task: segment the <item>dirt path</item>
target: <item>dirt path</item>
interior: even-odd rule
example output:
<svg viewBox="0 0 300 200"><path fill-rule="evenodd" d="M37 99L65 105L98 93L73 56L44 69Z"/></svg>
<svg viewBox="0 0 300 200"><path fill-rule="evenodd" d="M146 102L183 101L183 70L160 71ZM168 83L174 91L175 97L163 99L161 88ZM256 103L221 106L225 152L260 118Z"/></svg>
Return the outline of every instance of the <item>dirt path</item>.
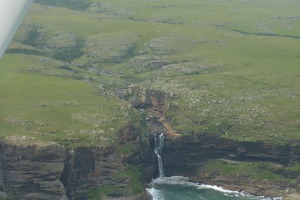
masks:
<svg viewBox="0 0 300 200"><path fill-rule="evenodd" d="M175 139L180 136L178 133L176 133L174 129L166 122L165 123L165 118L161 117L160 116L159 120L163 125L166 129L167 131L167 133L166 133L170 138Z"/></svg>
<svg viewBox="0 0 300 200"><path fill-rule="evenodd" d="M175 139L181 135L177 133L176 132L166 120L164 114L163 107L159 105L156 99L155 98L151 98L154 103L155 106L152 107L145 112L148 112L152 114L152 115L157 117L158 118L157 121L161 123L164 128L166 129L166 133L170 139Z"/></svg>
<svg viewBox="0 0 300 200"><path fill-rule="evenodd" d="M300 200L300 194L296 192L292 192L294 193L287 194L284 196L284 200Z"/></svg>

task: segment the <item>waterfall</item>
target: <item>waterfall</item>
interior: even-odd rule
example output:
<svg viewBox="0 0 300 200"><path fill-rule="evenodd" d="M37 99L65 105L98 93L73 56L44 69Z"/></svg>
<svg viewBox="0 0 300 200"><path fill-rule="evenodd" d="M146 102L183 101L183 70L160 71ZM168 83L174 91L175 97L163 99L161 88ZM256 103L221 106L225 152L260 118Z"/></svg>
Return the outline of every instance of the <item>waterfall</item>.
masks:
<svg viewBox="0 0 300 200"><path fill-rule="evenodd" d="M158 153L157 155L158 161L159 173L159 177L164 177L164 173L162 159L160 155Z"/></svg>
<svg viewBox="0 0 300 200"><path fill-rule="evenodd" d="M159 173L159 177L164 177L164 173L163 166L162 157L161 159L162 150L164 142L164 133L158 134L159 133L155 134L154 132L155 144L155 146L154 151L157 156L158 162Z"/></svg>

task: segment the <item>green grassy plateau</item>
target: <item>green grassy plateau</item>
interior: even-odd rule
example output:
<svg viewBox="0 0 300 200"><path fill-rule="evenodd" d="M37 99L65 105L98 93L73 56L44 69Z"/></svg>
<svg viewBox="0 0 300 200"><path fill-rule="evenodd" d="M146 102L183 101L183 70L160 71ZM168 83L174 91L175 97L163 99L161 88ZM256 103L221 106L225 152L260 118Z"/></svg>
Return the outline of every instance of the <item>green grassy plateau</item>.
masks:
<svg viewBox="0 0 300 200"><path fill-rule="evenodd" d="M291 143L297 145L300 137L300 2L296 0L234 0L188 0L129 0L119 1L107 0L73 1L55 1L40 0L34 3L14 38L6 54L0 61L0 88L1 96L0 131L2 139L18 143L45 142L56 142L72 145L85 145L110 144L116 137L122 127L128 122L129 104L112 96L116 90L124 89L133 84L142 87L165 91L174 95L166 112L167 119L179 134L217 134L223 137L241 141L263 141L271 143Z"/></svg>
<svg viewBox="0 0 300 200"><path fill-rule="evenodd" d="M231 178L236 176L239 177L243 177L248 179L266 181L294 183L299 179L299 167L300 167L299 163L291 167L285 167L271 163L250 162L238 163L231 163L224 161L214 161L206 163L201 170L205 170L208 173L214 173L219 175L223 177Z"/></svg>
<svg viewBox="0 0 300 200"><path fill-rule="evenodd" d="M64 145L73 146L91 146L107 146L115 142L121 130L128 122L128 117L131 107L128 103L119 101L115 98L104 95L93 87L82 81L74 79L43 75L38 73L26 71L26 69L40 64L42 57L15 54L5 56L0 60L1 70L1 100L0 127L1 139L5 141L22 145L38 143L44 144L50 142L57 142ZM57 61L49 61L46 67L57 67Z"/></svg>

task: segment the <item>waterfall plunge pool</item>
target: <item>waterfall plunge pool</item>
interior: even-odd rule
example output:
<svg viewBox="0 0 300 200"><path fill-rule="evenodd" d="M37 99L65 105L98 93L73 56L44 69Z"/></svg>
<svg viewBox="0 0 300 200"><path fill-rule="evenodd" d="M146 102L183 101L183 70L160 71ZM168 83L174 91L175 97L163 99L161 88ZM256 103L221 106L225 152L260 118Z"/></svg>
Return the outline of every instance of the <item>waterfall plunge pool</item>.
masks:
<svg viewBox="0 0 300 200"><path fill-rule="evenodd" d="M147 188L147 192L153 197L153 200L282 200L281 197L270 198L272 197L259 197L248 194L244 192L232 191L224 189L220 187L210 185L200 184L189 182L187 177L177 176L171 177L160 177L154 180L150 184L150 188Z"/></svg>
<svg viewBox="0 0 300 200"><path fill-rule="evenodd" d="M180 176L164 177L163 162L161 155L162 155L164 142L164 133L154 133L155 144L154 151L157 157L158 166L159 172L159 177L150 183L150 188L147 188L147 192L152 196L153 200L282 200L281 197L270 198L272 197L259 197L247 194L248 193L227 190L220 187L208 185L189 182L188 178Z"/></svg>

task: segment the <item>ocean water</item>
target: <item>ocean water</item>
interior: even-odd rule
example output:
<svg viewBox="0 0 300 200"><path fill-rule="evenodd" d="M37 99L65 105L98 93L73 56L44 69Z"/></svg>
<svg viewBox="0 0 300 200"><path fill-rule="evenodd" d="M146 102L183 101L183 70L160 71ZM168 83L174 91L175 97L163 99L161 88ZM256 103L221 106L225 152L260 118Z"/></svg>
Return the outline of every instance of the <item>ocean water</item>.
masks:
<svg viewBox="0 0 300 200"><path fill-rule="evenodd" d="M154 200L282 200L281 197L272 198L268 197L259 197L253 196L243 192L233 191L227 190L220 187L202 184L198 184L189 182L188 178L179 176L175 176L171 177L163 177L153 180L150 186L147 190L152 196Z"/></svg>

